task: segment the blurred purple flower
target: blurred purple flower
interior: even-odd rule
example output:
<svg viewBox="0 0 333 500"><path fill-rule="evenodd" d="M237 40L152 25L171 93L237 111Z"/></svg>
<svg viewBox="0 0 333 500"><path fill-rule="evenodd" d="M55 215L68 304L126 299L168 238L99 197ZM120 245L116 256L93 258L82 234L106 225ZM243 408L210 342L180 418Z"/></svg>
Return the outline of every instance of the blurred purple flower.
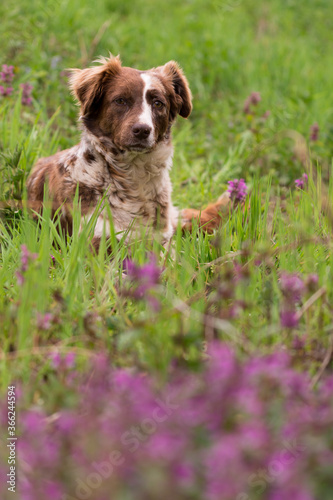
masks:
<svg viewBox="0 0 333 500"><path fill-rule="evenodd" d="M186 498L216 500L256 496L256 488L264 483L265 489L256 497L272 500L308 500L330 497L333 480L328 468L332 461L333 377L323 374L315 390L311 390L309 376L292 367L292 359L287 353L279 351L264 357L253 354L239 356L227 345L216 341L209 345L207 360L201 370L189 373L182 368L174 368L167 378L166 384L156 383L154 376L133 370L116 369L105 355L96 356L86 373L79 375L63 394L57 391L45 406L51 412L47 414L36 408L20 410L21 429L18 449L20 462L25 467L18 485L20 497L36 500L88 497L93 489L94 500L108 500L112 491L112 498ZM0 421L0 432L7 432L7 400L0 400L0 412L5 414ZM54 407L54 401L61 401L62 408ZM59 357L59 365L66 358ZM3 457L4 466L8 458Z"/></svg>
<svg viewBox="0 0 333 500"><path fill-rule="evenodd" d="M138 298L142 296L148 290L154 286L158 284L161 273L161 269L157 266L155 254L151 254L150 259L148 263L141 266L136 265L133 260L127 260L125 264L125 269L127 270L129 278L137 282L139 286L136 291Z"/></svg>
<svg viewBox="0 0 333 500"><path fill-rule="evenodd" d="M13 88L12 87L8 87L0 86L0 94L3 96L8 96L12 94L13 90Z"/></svg>
<svg viewBox="0 0 333 500"><path fill-rule="evenodd" d="M22 245L21 248L21 268L22 272L26 272L28 268L28 264L30 256L30 252L28 250L26 245Z"/></svg>
<svg viewBox="0 0 333 500"><path fill-rule="evenodd" d="M20 270L16 271L16 275L18 282L18 283L21 287L25 281L25 277L24 275L28 269L29 265L29 262L38 258L38 254L36 253L32 253L28 250L26 245L24 244L22 245L21 246L21 265Z"/></svg>
<svg viewBox="0 0 333 500"><path fill-rule="evenodd" d="M295 180L295 184L297 188L302 189L305 187L308 181L308 176L305 172L300 179Z"/></svg>
<svg viewBox="0 0 333 500"><path fill-rule="evenodd" d="M65 410L63 410L60 414L58 420L56 421L56 425L57 427L64 435L69 434L73 431L78 420L76 415L72 412Z"/></svg>
<svg viewBox="0 0 333 500"><path fill-rule="evenodd" d="M281 326L285 328L296 328L299 322L299 318L298 314L296 310L296 304L300 302L303 295L306 289L304 282L297 273L282 272L280 276L280 280L279 284L283 297L283 303L281 308L280 315Z"/></svg>
<svg viewBox="0 0 333 500"><path fill-rule="evenodd" d="M306 341L305 337L302 337L298 335L295 335L292 341L292 348L296 350L299 350L304 348L306 343Z"/></svg>
<svg viewBox="0 0 333 500"><path fill-rule="evenodd" d="M25 281L25 277L23 275L20 271L16 271L15 276L16 274L17 281L19 286L22 286L23 285Z"/></svg>
<svg viewBox="0 0 333 500"><path fill-rule="evenodd" d="M297 273L282 272L280 276L280 288L283 295L292 303L296 303L300 301L301 297L305 290L305 286L303 281Z"/></svg>
<svg viewBox="0 0 333 500"><path fill-rule="evenodd" d="M53 353L50 356L51 364L54 369L58 369L60 367L62 360L61 354L58 351Z"/></svg>
<svg viewBox="0 0 333 500"><path fill-rule="evenodd" d="M49 481L45 484L44 491L45 497L49 500L59 500L64 492L62 488L57 482L53 481Z"/></svg>
<svg viewBox="0 0 333 500"><path fill-rule="evenodd" d="M222 435L215 442L210 449L204 462L208 482L207 489L207 498L214 500L218 500L224 498L231 498L237 495L238 491L238 485L235 479L242 469L242 452L240 444L240 437L231 433Z"/></svg>
<svg viewBox="0 0 333 500"><path fill-rule="evenodd" d="M2 72L1 70L0 75L1 81L6 85L1 85L0 88L0 95L5 96L3 97L9 96L11 95L13 91L13 87L10 85L14 77L14 66L7 66L5 63L2 67Z"/></svg>
<svg viewBox="0 0 333 500"><path fill-rule="evenodd" d="M318 140L319 136L319 131L320 131L318 123L314 123L310 128L310 140L314 142Z"/></svg>
<svg viewBox="0 0 333 500"><path fill-rule="evenodd" d="M243 112L246 114L250 114L251 112L251 106L256 106L261 100L261 96L259 92L252 92L247 98L245 101L243 109Z"/></svg>
<svg viewBox="0 0 333 500"><path fill-rule="evenodd" d="M137 300L146 299L150 305L154 310L158 310L159 306L159 302L156 297L153 296L149 293L158 285L162 270L157 264L155 255L151 253L149 262L141 266L137 265L133 260L127 259L124 262L124 269L126 270L132 286L130 287L129 294Z"/></svg>
<svg viewBox="0 0 333 500"><path fill-rule="evenodd" d="M178 436L173 432L161 432L152 435L150 439L149 443L147 443L147 449L151 457L155 460L172 460L176 456L182 456L182 451L185 444L185 441L182 436Z"/></svg>
<svg viewBox="0 0 333 500"><path fill-rule="evenodd" d="M2 66L2 70L0 73L0 77L2 81L3 82L7 84L12 82L12 81L14 77L14 66L9 66L5 64Z"/></svg>
<svg viewBox="0 0 333 500"><path fill-rule="evenodd" d="M52 313L48 313L42 314L38 312L37 313L36 321L37 327L38 329L43 330L49 330L54 319L54 317Z"/></svg>
<svg viewBox="0 0 333 500"><path fill-rule="evenodd" d="M266 443L268 438L268 433L266 427L262 423L256 422L258 423L252 423L250 424L246 423L242 426L240 430L242 435L242 447L249 450L252 454L253 452L257 453L264 449Z"/></svg>
<svg viewBox="0 0 333 500"><path fill-rule="evenodd" d="M75 352L70 352L64 356L62 356L60 352L56 350L56 352L51 353L50 358L52 367L57 370L61 367L65 368L66 369L73 369L75 366L76 355Z"/></svg>
<svg viewBox="0 0 333 500"><path fill-rule="evenodd" d="M247 186L244 180L245 179L235 179L232 181L228 181L229 186L228 189L229 194L232 201L239 202L243 201L246 197L247 193Z"/></svg>
<svg viewBox="0 0 333 500"><path fill-rule="evenodd" d="M64 364L67 369L71 369L74 368L76 359L76 354L75 352L71 352L67 354L66 354L64 358Z"/></svg>
<svg viewBox="0 0 333 500"><path fill-rule="evenodd" d="M26 272L28 269L28 267L29 261L34 260L36 260L38 257L38 253L32 253L28 250L26 245L24 244L22 245L21 246L21 270L22 272Z"/></svg>
<svg viewBox="0 0 333 500"><path fill-rule="evenodd" d="M283 488L285 487L276 488L278 489L273 488L272 493L269 495L268 500L315 500L315 497L306 489L304 484L302 485L289 487Z"/></svg>
<svg viewBox="0 0 333 500"><path fill-rule="evenodd" d="M31 91L32 93L33 86L28 83L22 83L24 84L20 84L21 90L22 88L22 104L27 106L31 104L32 102Z"/></svg>
<svg viewBox="0 0 333 500"><path fill-rule="evenodd" d="M185 484L191 484L194 478L194 473L193 468L190 464L186 463L181 463L177 465L176 465L174 469L174 474L177 480L184 483Z"/></svg>
<svg viewBox="0 0 333 500"><path fill-rule="evenodd" d="M294 310L281 310L280 315L281 326L284 328L297 328L299 321L298 315L296 311Z"/></svg>
<svg viewBox="0 0 333 500"><path fill-rule="evenodd" d="M207 375L208 379L211 384L212 388L222 380L220 379L226 379L230 378L235 374L236 366L236 361L234 353L227 345L216 342L211 342L208 348L207 353L210 357L209 369L207 371Z"/></svg>
<svg viewBox="0 0 333 500"><path fill-rule="evenodd" d="M24 416L23 416L21 421L24 429L28 432L32 434L33 434L39 431L43 431L46 424L45 415L41 410L31 409L24 413Z"/></svg>

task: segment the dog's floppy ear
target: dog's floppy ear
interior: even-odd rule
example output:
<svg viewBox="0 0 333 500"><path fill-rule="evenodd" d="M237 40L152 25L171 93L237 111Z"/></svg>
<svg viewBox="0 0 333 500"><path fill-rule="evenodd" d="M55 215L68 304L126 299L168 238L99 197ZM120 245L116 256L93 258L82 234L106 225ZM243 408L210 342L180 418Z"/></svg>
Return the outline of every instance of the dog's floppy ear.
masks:
<svg viewBox="0 0 333 500"><path fill-rule="evenodd" d="M100 63L100 66L96 66L81 70L79 69L71 69L72 73L69 80L70 87L74 96L79 102L81 105L81 111L83 117L96 112L102 100L106 83L120 72L121 66L120 56L114 57L111 54L109 59L101 58L96 61Z"/></svg>
<svg viewBox="0 0 333 500"><path fill-rule="evenodd" d="M170 61L163 66L156 69L161 73L161 75L169 80L171 80L174 91L176 95L176 99L178 108L178 114L186 119L189 116L192 110L192 97L188 82L182 70L179 66L175 61Z"/></svg>

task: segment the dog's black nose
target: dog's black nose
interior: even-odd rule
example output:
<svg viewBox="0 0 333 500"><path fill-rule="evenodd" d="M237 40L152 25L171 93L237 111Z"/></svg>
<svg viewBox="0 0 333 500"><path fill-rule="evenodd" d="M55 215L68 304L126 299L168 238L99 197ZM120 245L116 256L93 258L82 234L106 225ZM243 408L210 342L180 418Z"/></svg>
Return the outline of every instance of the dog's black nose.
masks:
<svg viewBox="0 0 333 500"><path fill-rule="evenodd" d="M135 124L132 128L132 131L134 135L136 138L141 140L143 139L147 139L150 134L152 130L152 129L149 125L145 124L137 123L139 124Z"/></svg>

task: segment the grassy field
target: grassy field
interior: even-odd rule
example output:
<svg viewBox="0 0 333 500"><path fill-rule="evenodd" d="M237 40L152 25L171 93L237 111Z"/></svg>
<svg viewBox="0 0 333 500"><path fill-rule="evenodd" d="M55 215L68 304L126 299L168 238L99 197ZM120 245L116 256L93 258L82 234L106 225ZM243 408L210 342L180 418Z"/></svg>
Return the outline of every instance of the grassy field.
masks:
<svg viewBox="0 0 333 500"><path fill-rule="evenodd" d="M16 1L0 4L1 65L14 66L12 82L3 81L0 99L0 389L5 401L9 383L19 387L20 412L41 411L46 418L77 407L81 381L68 383L69 370L78 381L103 353L111 367L144 373L156 387L164 387L169 381L171 368L191 377L203 371L210 345L220 342L234 352L238 363L282 352L289 354L291 369L302 374L316 389L332 371L333 327L333 262L332 258L333 198L332 164L333 150L332 51L333 47L331 5L328 0L270 0L189 0L182 2L87 0ZM144 273L148 262L158 278L147 284L144 294L136 293L140 279L124 280L122 270L130 249L112 233L112 256L105 256L105 239L98 255L91 254L88 244L93 234L94 219L80 232L79 205L75 212L73 236L67 239L57 231L57 223L46 210L37 225L23 207L26 177L38 157L47 156L78 143L77 110L67 86L68 68L89 66L95 58L109 53L120 54L124 65L145 70L173 59L179 62L188 78L193 95L193 112L188 120L179 119L174 129L173 199L177 206L198 208L219 196L233 179L245 178L249 193L244 205L228 215L220 230L210 237L199 232L183 235L179 229L169 249L164 249L156 238L143 237L131 244L130 256ZM280 494L270 487L250 493L245 489L223 491L212 487L202 494L200 482L174 492L172 498L222 500L332 499L328 472L333 442L332 430L323 429L321 447L327 447L323 477L305 487L303 497L293 484ZM45 490L23 465L21 499L74 499L71 483L55 472L58 489ZM127 492L114 483L114 500L160 499L166 477L156 475L145 480L153 487L149 491L134 482ZM104 490L99 495L74 497L101 500L111 497ZM294 182L306 173L308 177L301 190ZM23 423L16 422L24 440L27 434ZM253 92L261 97L247 107ZM37 490L24 489L28 478ZM6 449L0 456L6 468Z"/></svg>

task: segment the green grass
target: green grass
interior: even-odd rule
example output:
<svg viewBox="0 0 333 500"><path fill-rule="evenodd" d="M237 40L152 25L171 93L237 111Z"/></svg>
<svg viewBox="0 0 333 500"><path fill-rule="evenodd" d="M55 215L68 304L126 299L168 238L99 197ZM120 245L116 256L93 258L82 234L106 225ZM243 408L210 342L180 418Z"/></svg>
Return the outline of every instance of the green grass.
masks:
<svg viewBox="0 0 333 500"><path fill-rule="evenodd" d="M240 354L274 350L282 345L293 353L296 362L314 375L321 363L332 331L333 268L332 253L332 207L321 200L332 200L332 117L331 84L333 73L331 61L333 24L330 1L220 1L187 0L181 4L175 0L166 3L138 0L131 2L62 0L18 2L14 6L3 2L0 7L2 51L0 64L15 65L14 95L0 100L0 175L1 195L0 244L0 315L1 341L0 377L2 390L12 379L27 380L32 371L40 377L48 370L48 355L53 349L75 350L82 362L100 350L107 351L117 365L137 366L165 377L172 359L195 369L207 341L217 336L236 346ZM244 207L233 212L214 236L195 232L184 236L178 230L170 249L164 249L157 240L137 239L129 249L138 264L143 264L152 250L164 269L160 286L154 292L161 302L161 311L153 312L145 301L135 301L126 295L122 271L123 260L128 256L129 248L113 236L111 256L105 256L106 241L97 257L88 250L94 220L79 233L79 210L77 206L74 235L67 239L57 231L57 222L45 212L37 225L19 204L25 193L25 179L37 158L71 146L78 142L77 110L68 91L64 69L89 65L98 55L120 54L125 65L146 69L176 59L183 67L193 93L194 114L187 121L180 119L174 129L175 154L172 175L176 205L199 207L223 193L230 179L244 177L252 192ZM297 272L305 279L311 273L319 274L318 288L304 294L299 330L281 329L279 316L283 299L279 284L280 271ZM30 263L22 287L16 277L23 243L39 257ZM33 83L33 106L22 106L18 95L19 83ZM262 99L252 115L243 114L244 99L253 91L260 92ZM296 191L293 181L307 169L310 181L306 192ZM38 315L50 312L55 319L48 330L38 328ZM296 334L305 337L303 359L292 345ZM309 144L309 128L316 121L320 128L319 140ZM242 277L236 283L229 278L235 262L242 267ZM224 299L219 290L226 285L233 295ZM231 316L230 307L238 304L238 314ZM261 117L268 109L271 113L266 120Z"/></svg>

